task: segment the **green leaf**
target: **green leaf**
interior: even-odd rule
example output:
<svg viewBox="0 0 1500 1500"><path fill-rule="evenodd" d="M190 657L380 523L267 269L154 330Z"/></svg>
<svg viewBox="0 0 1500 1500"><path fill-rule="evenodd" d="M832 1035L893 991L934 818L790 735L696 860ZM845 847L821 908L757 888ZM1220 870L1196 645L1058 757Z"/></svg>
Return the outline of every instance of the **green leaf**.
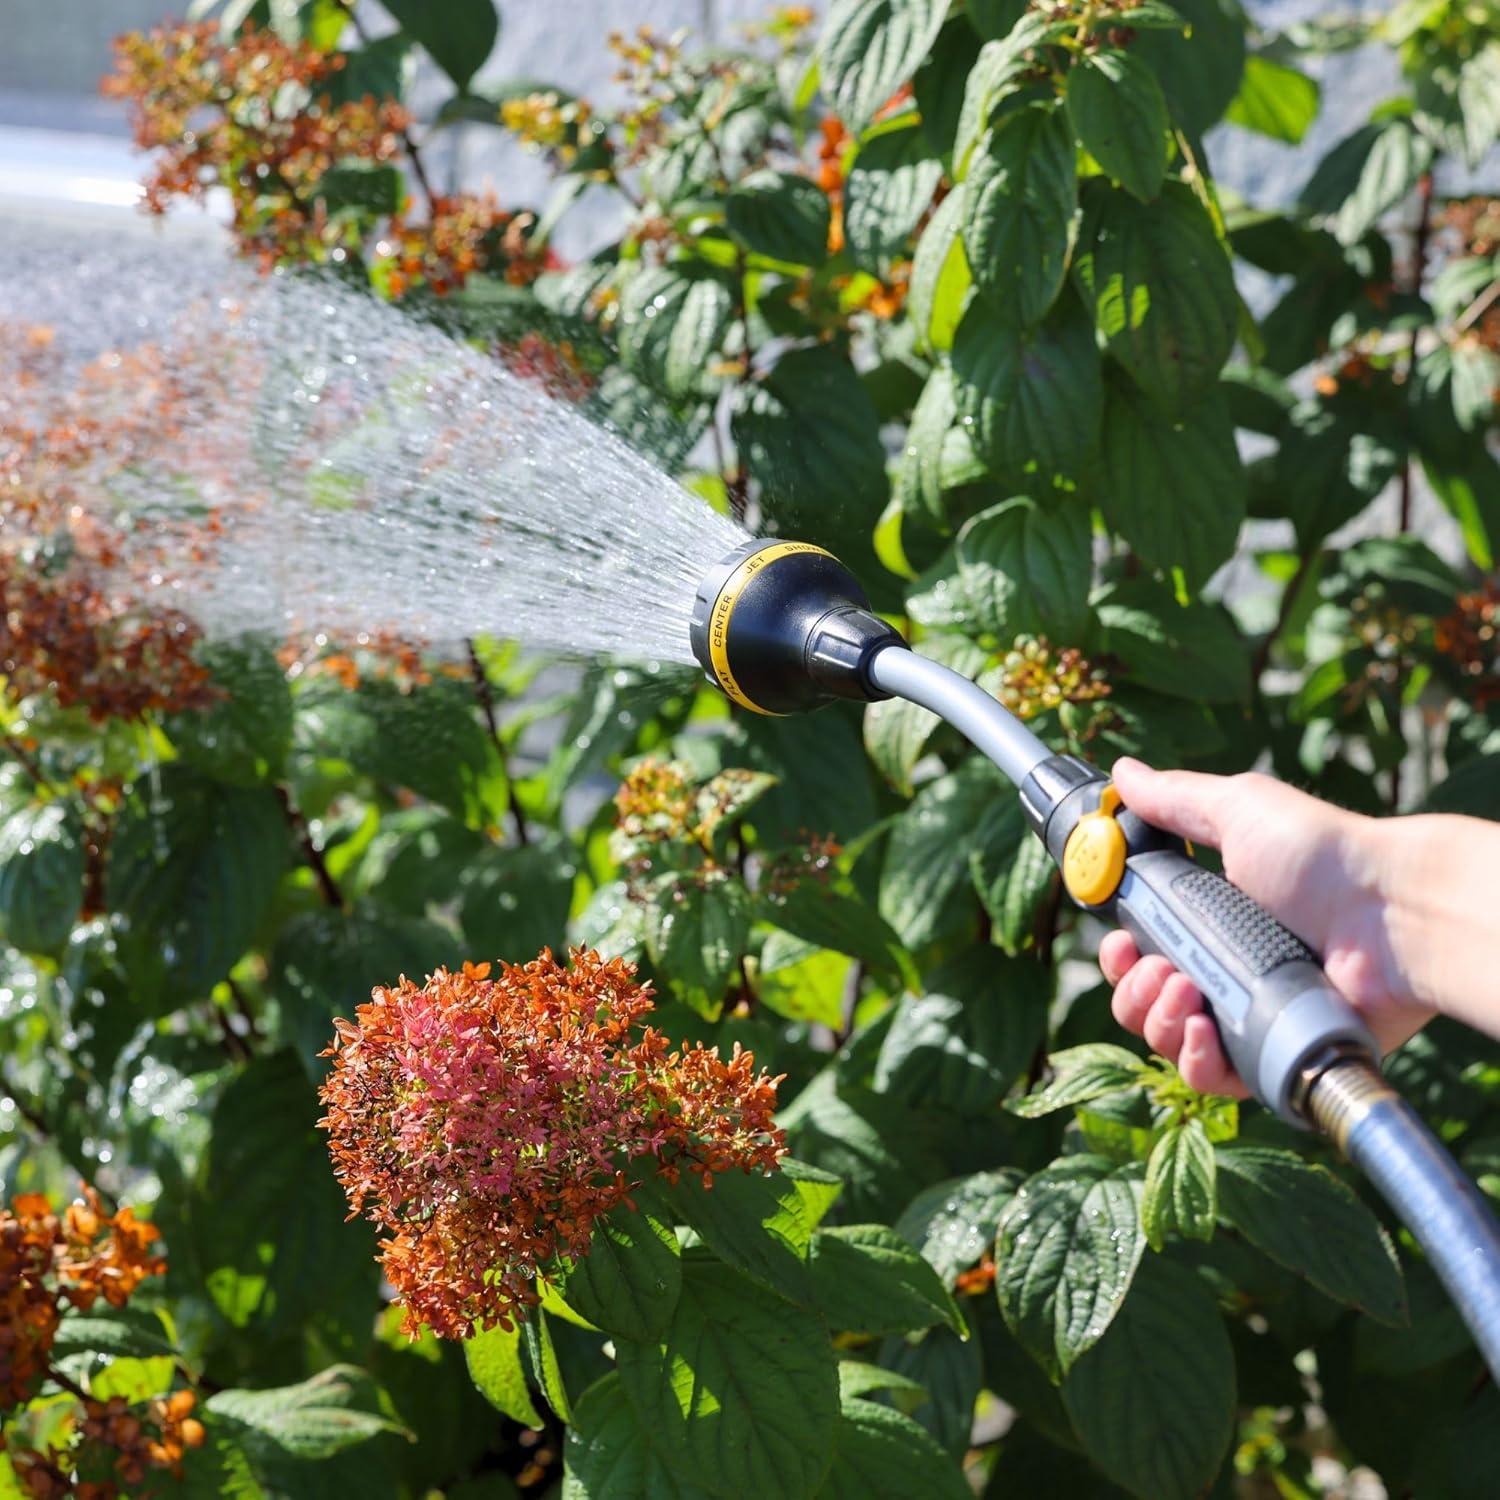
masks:
<svg viewBox="0 0 1500 1500"><path fill-rule="evenodd" d="M1278 141L1296 144L1301 142L1318 113L1321 96L1320 84L1305 73L1263 55L1251 55L1246 59L1239 91L1224 116L1228 122Z"/></svg>
<svg viewBox="0 0 1500 1500"><path fill-rule="evenodd" d="M1275 460L1278 509L1293 520L1299 545L1309 551L1332 531L1359 513L1381 492L1402 463L1400 428L1392 428L1392 412L1358 389L1343 385L1332 398L1310 398L1297 404L1289 416Z"/></svg>
<svg viewBox="0 0 1500 1500"><path fill-rule="evenodd" d="M717 385L709 370L734 319L733 295L720 277L710 273L687 275L676 267L646 267L629 278L620 294L620 357L649 383L670 396L685 397L711 392Z"/></svg>
<svg viewBox="0 0 1500 1500"><path fill-rule="evenodd" d="M653 1189L661 1196L665 1213L694 1230L711 1251L733 1267L782 1296L805 1304L812 1299L812 1286L806 1262L813 1229L808 1202L795 1179L779 1173L768 1175L732 1171L718 1174L711 1188L705 1188L695 1174L686 1173L675 1186L658 1180Z"/></svg>
<svg viewBox="0 0 1500 1500"><path fill-rule="evenodd" d="M1092 53L1082 53L1066 77L1066 111L1079 141L1107 175L1140 200L1153 200L1160 190L1168 164L1170 123L1165 97L1150 66L1133 53L1106 46Z"/></svg>
<svg viewBox="0 0 1500 1500"><path fill-rule="evenodd" d="M1043 1085L1008 1105L1011 1111L1024 1118L1037 1118L1140 1083L1147 1065L1142 1058L1122 1047L1109 1043L1090 1043L1053 1053L1048 1060L1050 1076Z"/></svg>
<svg viewBox="0 0 1500 1500"><path fill-rule="evenodd" d="M210 672L217 695L203 707L166 717L162 727L182 760L212 778L238 785L251 785L280 776L291 741L293 720L292 699L285 672L268 644L249 642L205 642L196 649L199 662Z"/></svg>
<svg viewBox="0 0 1500 1500"><path fill-rule="evenodd" d="M220 981L252 943L269 909L289 851L286 827L275 794L267 788L233 788L206 781L184 768L167 766L152 785L137 784L119 819L111 845L107 886L114 909L129 921L125 946L132 976L162 976L172 996L199 996Z"/></svg>
<svg viewBox="0 0 1500 1500"><path fill-rule="evenodd" d="M1401 1269L1390 1242L1376 1218L1344 1183L1323 1167L1307 1163L1292 1152L1266 1147L1222 1147L1217 1152L1219 1214L1274 1260L1302 1276L1334 1300L1355 1305L1384 1322L1402 1324L1408 1317Z"/></svg>
<svg viewBox="0 0 1500 1500"><path fill-rule="evenodd" d="M962 1337L968 1333L956 1301L933 1269L896 1230L882 1225L862 1225L820 1230L813 1236L809 1262L817 1306L832 1330L873 1335L904 1333L945 1323Z"/></svg>
<svg viewBox="0 0 1500 1500"><path fill-rule="evenodd" d="M1007 116L984 136L969 159L965 187L964 243L975 284L1005 322L1028 326L1040 321L1056 299L1066 277L1071 225L1078 204L1074 146L1065 116L1054 107L1030 106Z"/></svg>
<svg viewBox="0 0 1500 1500"><path fill-rule="evenodd" d="M528 845L497 846L489 843L468 862L458 882L459 916L467 950L474 959L500 959L521 964L532 959L544 946L563 953L577 867L577 852L567 840L550 836Z"/></svg>
<svg viewBox="0 0 1500 1500"><path fill-rule="evenodd" d="M932 1099L960 1115L980 1115L995 1105L1025 1067L1045 1035L1052 976L1046 967L1030 959L1006 959L980 948L957 956L932 974L925 994L903 996L883 1037L874 1072L875 1089L916 1104Z"/></svg>
<svg viewBox="0 0 1500 1500"><path fill-rule="evenodd" d="M1043 326L1024 331L1002 322L985 300L976 298L968 306L953 341L952 365L958 409L980 457L1001 480L1048 486L1059 477L1077 476L1098 444L1103 397L1099 357L1090 323L1072 299L1066 299Z"/></svg>
<svg viewBox="0 0 1500 1500"><path fill-rule="evenodd" d="M843 1181L834 1174L789 1156L783 1156L780 1163L781 1174L796 1184L798 1193L802 1200L809 1229L815 1228L824 1218L842 1191Z"/></svg>
<svg viewBox="0 0 1500 1500"><path fill-rule="evenodd" d="M1010 1331L1054 1377L1067 1373L1075 1361L1101 1338L1125 1298L1146 1243L1138 1222L1139 1168L1133 1164L1120 1166L1100 1156L1078 1155L1060 1159L1028 1180L1007 1206L1000 1225L996 1254L996 1289Z"/></svg>
<svg viewBox="0 0 1500 1500"><path fill-rule="evenodd" d="M346 1222L347 1205L329 1169L327 1141L316 1125L320 1104L301 1062L288 1050L255 1058L234 1076L212 1109L210 1143L187 1212L184 1244L215 1305L228 1322L259 1342L306 1337L314 1332L337 1347L362 1350L378 1300L373 1234L367 1225Z"/></svg>
<svg viewBox="0 0 1500 1500"><path fill-rule="evenodd" d="M1223 397L1216 389L1178 420L1162 415L1143 395L1123 382L1113 381L1107 387L1102 444L1105 476L1101 489L1101 506L1106 520L1145 561L1161 569L1180 568L1189 588L1196 590L1232 555L1246 511L1246 483L1233 428Z"/></svg>
<svg viewBox="0 0 1500 1500"><path fill-rule="evenodd" d="M748 941L750 921L750 897L742 882L728 874L710 883L695 876L671 874L653 882L646 918L645 940L651 961L677 997L709 1020L716 1018Z"/></svg>
<svg viewBox="0 0 1500 1500"><path fill-rule="evenodd" d="M1091 529L1087 506L1071 499L1045 507L1022 495L1006 500L975 515L958 532L955 550L961 584L973 610L972 626L1006 644L1018 635L1050 632L1065 641L1078 639L1085 625L1093 570Z"/></svg>
<svg viewBox="0 0 1500 1500"><path fill-rule="evenodd" d="M333 1039L335 1017L352 1017L357 1007L368 1001L373 986L394 984L402 974L420 980L440 966L458 962L457 945L447 929L421 919L358 907L350 912L326 907L292 917L279 933L271 960L269 987L281 1006L281 1036L294 1047L303 1066L319 1080L324 1069L317 1056Z"/></svg>
<svg viewBox="0 0 1500 1500"><path fill-rule="evenodd" d="M887 498L886 462L878 417L870 397L846 356L827 345L784 353L764 381L743 383L738 389L731 423L733 439L752 476L761 484L769 521L782 534L815 541L822 536L848 560L851 534L871 531Z"/></svg>
<svg viewBox="0 0 1500 1500"><path fill-rule="evenodd" d="M1451 386L1455 419L1463 430L1467 432L1486 430L1495 418L1497 395L1500 390L1500 355L1476 340L1462 340L1453 348Z"/></svg>
<svg viewBox="0 0 1500 1500"><path fill-rule="evenodd" d="M1210 389L1235 343L1240 308L1227 256L1208 213L1187 185L1168 182L1156 202L1148 205L1093 178L1083 192L1084 217L1073 265L1077 286L1111 352L1150 400L1169 413L1180 413Z"/></svg>
<svg viewBox="0 0 1500 1500"><path fill-rule="evenodd" d="M953 154L953 175L961 181L975 146L991 124L998 111L1026 86L1038 49L1058 39L1067 27L1044 12L1027 12L1002 38L986 41L968 74L957 124Z"/></svg>
<svg viewBox="0 0 1500 1500"><path fill-rule="evenodd" d="M839 1376L841 1400L880 1391L898 1392L898 1398L913 1398L918 1402L926 1399L926 1393L918 1383L897 1372L858 1360L845 1358L840 1361Z"/></svg>
<svg viewBox="0 0 1500 1500"><path fill-rule="evenodd" d="M1215 703L1243 701L1248 695L1250 673L1247 646L1222 607L1199 602L1180 607L1164 587L1141 577L1113 587L1096 601L1095 609L1102 628L1102 650L1118 657L1132 678L1144 686L1170 696Z"/></svg>
<svg viewBox="0 0 1500 1500"><path fill-rule="evenodd" d="M821 947L859 959L876 974L899 983L915 981L915 968L900 939L877 911L852 894L811 878L800 881L787 891L763 893L761 916L778 928Z"/></svg>
<svg viewBox="0 0 1500 1500"><path fill-rule="evenodd" d="M853 1395L845 1397L834 1439L833 1462L826 1481L818 1493L821 1500L909 1500L918 1495L924 1500L969 1500L973 1493L957 1464L915 1420L890 1407Z"/></svg>
<svg viewBox="0 0 1500 1500"><path fill-rule="evenodd" d="M993 798L1010 794L989 763L976 756L964 761L959 768L924 786L895 824L887 847L879 895L879 911L910 949L917 950L945 932L952 932L965 917L961 905L953 899L967 881L966 856L982 814Z"/></svg>
<svg viewBox="0 0 1500 1500"><path fill-rule="evenodd" d="M822 1322L714 1261L692 1257L685 1260L682 1294L661 1346L623 1342L617 1353L620 1380L642 1424L660 1443L660 1450L680 1478L726 1498L760 1493L796 1500L816 1494L829 1467L831 1443L838 1414L837 1361Z"/></svg>
<svg viewBox="0 0 1500 1500"><path fill-rule="evenodd" d="M1191 137L1199 137L1220 119L1238 92L1246 55L1245 14L1237 0L1173 0L1171 7L1152 2L1147 5L1118 14L1111 22L1140 31L1129 50L1151 69L1161 85L1173 117Z"/></svg>
<svg viewBox="0 0 1500 1500"><path fill-rule="evenodd" d="M497 1326L481 1331L463 1343L464 1358L475 1386L494 1407L508 1417L526 1427L541 1428L545 1422L536 1407L526 1379L521 1357L522 1332L519 1324L509 1329Z"/></svg>
<svg viewBox="0 0 1500 1500"><path fill-rule="evenodd" d="M1457 767L1429 793L1422 805L1422 811L1451 813L1500 820L1500 754L1493 753L1475 756Z"/></svg>
<svg viewBox="0 0 1500 1500"><path fill-rule="evenodd" d="M1054 887L1056 869L1044 845L1034 835L1017 800L996 802L986 815L969 855L970 876L991 923L990 942L1014 959L1036 945L1038 916Z"/></svg>
<svg viewBox="0 0 1500 1500"><path fill-rule="evenodd" d="M620 1337L650 1342L661 1337L668 1325L681 1288L680 1254L673 1228L643 1205L634 1210L623 1204L595 1223L587 1253L575 1260L561 1278L561 1289L568 1303L595 1326Z"/></svg>
<svg viewBox="0 0 1500 1500"><path fill-rule="evenodd" d="M567 1391L548 1316L540 1307L532 1311L521 1327L521 1344L524 1351L527 1369L555 1415L564 1423L572 1421L571 1401Z"/></svg>
<svg viewBox="0 0 1500 1500"><path fill-rule="evenodd" d="M816 183L804 176L765 169L751 174L733 187L725 203L726 223L732 235L746 250L797 265L819 265L827 258L830 211L828 200Z"/></svg>
<svg viewBox="0 0 1500 1500"><path fill-rule="evenodd" d="M706 1500L712 1492L678 1477L662 1454L659 1434L640 1417L627 1395L620 1374L611 1372L583 1393L565 1434L563 1500L642 1500L642 1496L662 1500Z"/></svg>
<svg viewBox="0 0 1500 1500"><path fill-rule="evenodd" d="M1063 1398L1083 1448L1099 1468L1142 1500L1190 1500L1207 1492L1221 1466L1235 1430L1236 1376L1233 1348L1214 1299L1199 1276L1151 1256L1142 1265L1129 1295L1100 1342L1074 1366L1063 1388Z"/></svg>
<svg viewBox="0 0 1500 1500"><path fill-rule="evenodd" d="M204 1406L209 1413L248 1432L284 1453L305 1460L323 1460L379 1434L404 1431L400 1423L375 1411L361 1409L355 1403L378 1395L369 1376L350 1365L333 1365L300 1384L265 1390L221 1390L210 1396Z"/></svg>
<svg viewBox="0 0 1500 1500"><path fill-rule="evenodd" d="M922 1190L908 1205L896 1222L895 1230L916 1247L937 1272L946 1287L953 1288L960 1273L978 1264L993 1246L1002 1214L1026 1175L1020 1168L1007 1167L942 1181Z"/></svg>
<svg viewBox="0 0 1500 1500"><path fill-rule="evenodd" d="M1172 1124L1155 1143L1148 1161L1141 1205L1141 1224L1153 1249L1161 1250L1171 1229L1190 1239L1211 1240L1216 1218L1216 1178L1214 1149L1202 1120L1193 1117Z"/></svg>
<svg viewBox="0 0 1500 1500"><path fill-rule="evenodd" d="M820 37L818 53L822 83L834 113L856 134L862 133L875 114L914 73L936 39L947 11L947 0L833 0Z"/></svg>
<svg viewBox="0 0 1500 1500"><path fill-rule="evenodd" d="M1432 161L1433 147L1405 116L1397 116L1381 123L1365 125L1340 142L1323 160L1300 192L1301 207L1309 214L1327 219L1334 236L1346 246L1362 239L1388 211L1395 207L1411 192Z"/></svg>
<svg viewBox="0 0 1500 1500"><path fill-rule="evenodd" d="M978 1339L960 1337L947 1327L936 1327L916 1339L889 1337L881 1344L880 1361L916 1382L927 1392L929 1400L912 1409L913 1418L930 1434L953 1461L960 1461L971 1447L976 1405L984 1380L983 1357ZM966 1317L974 1304L966 1298Z"/></svg>
<svg viewBox="0 0 1500 1500"><path fill-rule="evenodd" d="M443 4L434 4L429 0L391 0L385 6L407 35L419 43L460 90L464 89L492 51L499 32L499 18L492 0L443 0Z"/></svg>
<svg viewBox="0 0 1500 1500"><path fill-rule="evenodd" d="M51 1347L55 1358L84 1353L119 1359L147 1359L179 1356L177 1346L166 1334L161 1318L153 1312L128 1307L66 1316L61 1320Z"/></svg>
<svg viewBox="0 0 1500 1500"><path fill-rule="evenodd" d="M986 40L1003 41L1027 11L1026 0L968 0L965 12L978 35Z"/></svg>
<svg viewBox="0 0 1500 1500"><path fill-rule="evenodd" d="M933 153L921 124L909 116L879 125L861 143L845 184L844 233L856 265L877 275L887 274L896 260L905 258L911 237L928 208L943 174L942 163Z"/></svg>
<svg viewBox="0 0 1500 1500"><path fill-rule="evenodd" d="M911 772L924 753L927 743L942 722L938 715L905 699L891 698L867 706L864 717L864 743L871 760L897 790L908 796L912 793ZM933 635L916 642L915 649L920 654L945 665L973 680L989 661L989 654L967 637L954 635Z"/></svg>
<svg viewBox="0 0 1500 1500"><path fill-rule="evenodd" d="M0 940L29 953L55 953L66 944L82 904L85 863L83 828L77 813L63 802L13 805L0 820Z"/></svg>
<svg viewBox="0 0 1500 1500"><path fill-rule="evenodd" d="M909 314L919 347L940 351L950 349L972 286L972 277L961 233L965 218L967 196L961 183L942 200L918 240L910 279Z"/></svg>

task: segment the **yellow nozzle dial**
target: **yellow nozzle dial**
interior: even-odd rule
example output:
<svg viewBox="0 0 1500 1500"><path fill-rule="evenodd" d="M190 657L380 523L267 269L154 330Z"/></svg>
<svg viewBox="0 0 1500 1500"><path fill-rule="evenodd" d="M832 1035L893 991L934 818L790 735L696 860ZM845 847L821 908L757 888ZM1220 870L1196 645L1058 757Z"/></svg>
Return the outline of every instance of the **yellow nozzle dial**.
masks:
<svg viewBox="0 0 1500 1500"><path fill-rule="evenodd" d="M1123 878L1128 850L1125 834L1114 816L1121 805L1121 798L1113 783L1107 783L1101 791L1098 808L1082 816L1067 839L1062 866L1064 884L1070 896L1084 906L1099 906L1113 896Z"/></svg>

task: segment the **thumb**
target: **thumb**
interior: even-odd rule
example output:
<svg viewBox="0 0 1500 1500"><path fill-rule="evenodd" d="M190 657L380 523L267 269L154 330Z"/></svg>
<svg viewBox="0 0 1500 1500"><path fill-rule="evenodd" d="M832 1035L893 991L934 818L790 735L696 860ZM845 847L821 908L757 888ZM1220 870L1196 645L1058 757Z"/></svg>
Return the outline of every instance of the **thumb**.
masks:
<svg viewBox="0 0 1500 1500"><path fill-rule="evenodd" d="M1128 809L1155 826L1215 849L1220 848L1224 821L1226 778L1188 771L1158 771L1128 756L1115 761L1111 775Z"/></svg>

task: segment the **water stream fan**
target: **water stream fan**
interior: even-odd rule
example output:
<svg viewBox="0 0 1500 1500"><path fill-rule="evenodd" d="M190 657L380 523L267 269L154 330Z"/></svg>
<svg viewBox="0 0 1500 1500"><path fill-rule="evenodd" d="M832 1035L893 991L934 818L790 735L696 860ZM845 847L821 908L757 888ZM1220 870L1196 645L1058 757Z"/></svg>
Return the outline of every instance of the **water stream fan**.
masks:
<svg viewBox="0 0 1500 1500"><path fill-rule="evenodd" d="M962 675L907 648L902 638L872 612L857 579L827 551L811 544L762 539L743 544L710 569L698 585L690 631L692 650L711 681L743 708L773 716L808 709L835 698L872 701L898 696L930 709L962 732L1016 785L1028 820L1061 870L1064 887L1076 905L1130 930L1141 953L1160 953L1198 986L1232 1064L1260 1102L1294 1125L1322 1130L1370 1177L1426 1250L1496 1377L1500 1379L1500 1226L1479 1191L1380 1071L1377 1048L1364 1022L1327 980L1317 955L1237 887L1194 862L1183 842L1125 810L1108 776L1076 757L1055 754L1000 703Z"/></svg>

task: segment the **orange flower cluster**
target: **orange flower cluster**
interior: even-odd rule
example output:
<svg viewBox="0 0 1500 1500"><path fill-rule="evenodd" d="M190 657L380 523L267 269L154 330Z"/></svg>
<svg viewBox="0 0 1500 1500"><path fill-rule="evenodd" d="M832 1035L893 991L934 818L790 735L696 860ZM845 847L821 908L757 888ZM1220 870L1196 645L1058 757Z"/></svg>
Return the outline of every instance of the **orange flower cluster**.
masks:
<svg viewBox="0 0 1500 1500"><path fill-rule="evenodd" d="M536 220L530 212L512 213L502 210L493 195L459 194L434 197L427 220L410 220L405 211L392 216L387 231L376 246L378 276L388 294L398 298L417 285L424 285L441 297L462 288L469 276L482 271L501 274L512 285L525 286L559 263L551 252L532 245L529 236Z"/></svg>
<svg viewBox="0 0 1500 1500"><path fill-rule="evenodd" d="M1102 669L1094 666L1075 648L1054 649L1045 637L1019 636L1001 661L1002 679L996 695L1005 707L1022 719L1029 719L1067 703L1076 704L1095 701L1108 695L1111 690Z"/></svg>
<svg viewBox="0 0 1500 1500"><path fill-rule="evenodd" d="M684 1167L710 1183L715 1172L771 1170L783 1151L783 1136L773 1123L777 1080L754 1072L754 1058L737 1047L728 1061L700 1046L676 1050L643 1020L654 1009L650 988L636 984L634 966L575 949L564 967L547 951L522 966L503 965L493 980L487 963L375 990L354 1021L338 1020L330 1073L321 1091L334 1168L355 1216L362 1213L386 1230L381 1263L406 1311L405 1326L413 1335L425 1322L441 1337L464 1338L487 1326L508 1327L539 1298L538 1284L562 1258L587 1254L594 1221L630 1198L632 1165L653 1157L655 1172L672 1181Z"/></svg>
<svg viewBox="0 0 1500 1500"><path fill-rule="evenodd" d="M1460 595L1450 613L1435 623L1435 643L1438 650L1454 662L1466 684L1471 689L1473 706L1482 709L1500 700L1500 584L1490 582L1481 590Z"/></svg>
<svg viewBox="0 0 1500 1500"><path fill-rule="evenodd" d="M361 226L341 215L330 215L317 190L333 166L388 164L396 158L408 115L397 103L366 98L335 103L330 95L332 77L344 66L344 57L249 25L227 42L215 21L159 28L123 37L116 44L116 70L103 84L105 93L129 101L136 144L162 154L145 185L144 207L160 214L174 197L201 199L213 185L228 188L233 202L233 227L242 249L268 268L284 260L321 260L358 247Z"/></svg>
<svg viewBox="0 0 1500 1500"><path fill-rule="evenodd" d="M17 1195L8 1211L0 1210L0 1408L12 1408L32 1399L48 1371L48 1360L65 1304L84 1312L101 1297L113 1307L123 1307L142 1281L165 1271L165 1259L150 1253L159 1236L153 1225L136 1219L129 1208L107 1217L93 1188L84 1187L84 1196L58 1217L42 1194Z"/></svg>

